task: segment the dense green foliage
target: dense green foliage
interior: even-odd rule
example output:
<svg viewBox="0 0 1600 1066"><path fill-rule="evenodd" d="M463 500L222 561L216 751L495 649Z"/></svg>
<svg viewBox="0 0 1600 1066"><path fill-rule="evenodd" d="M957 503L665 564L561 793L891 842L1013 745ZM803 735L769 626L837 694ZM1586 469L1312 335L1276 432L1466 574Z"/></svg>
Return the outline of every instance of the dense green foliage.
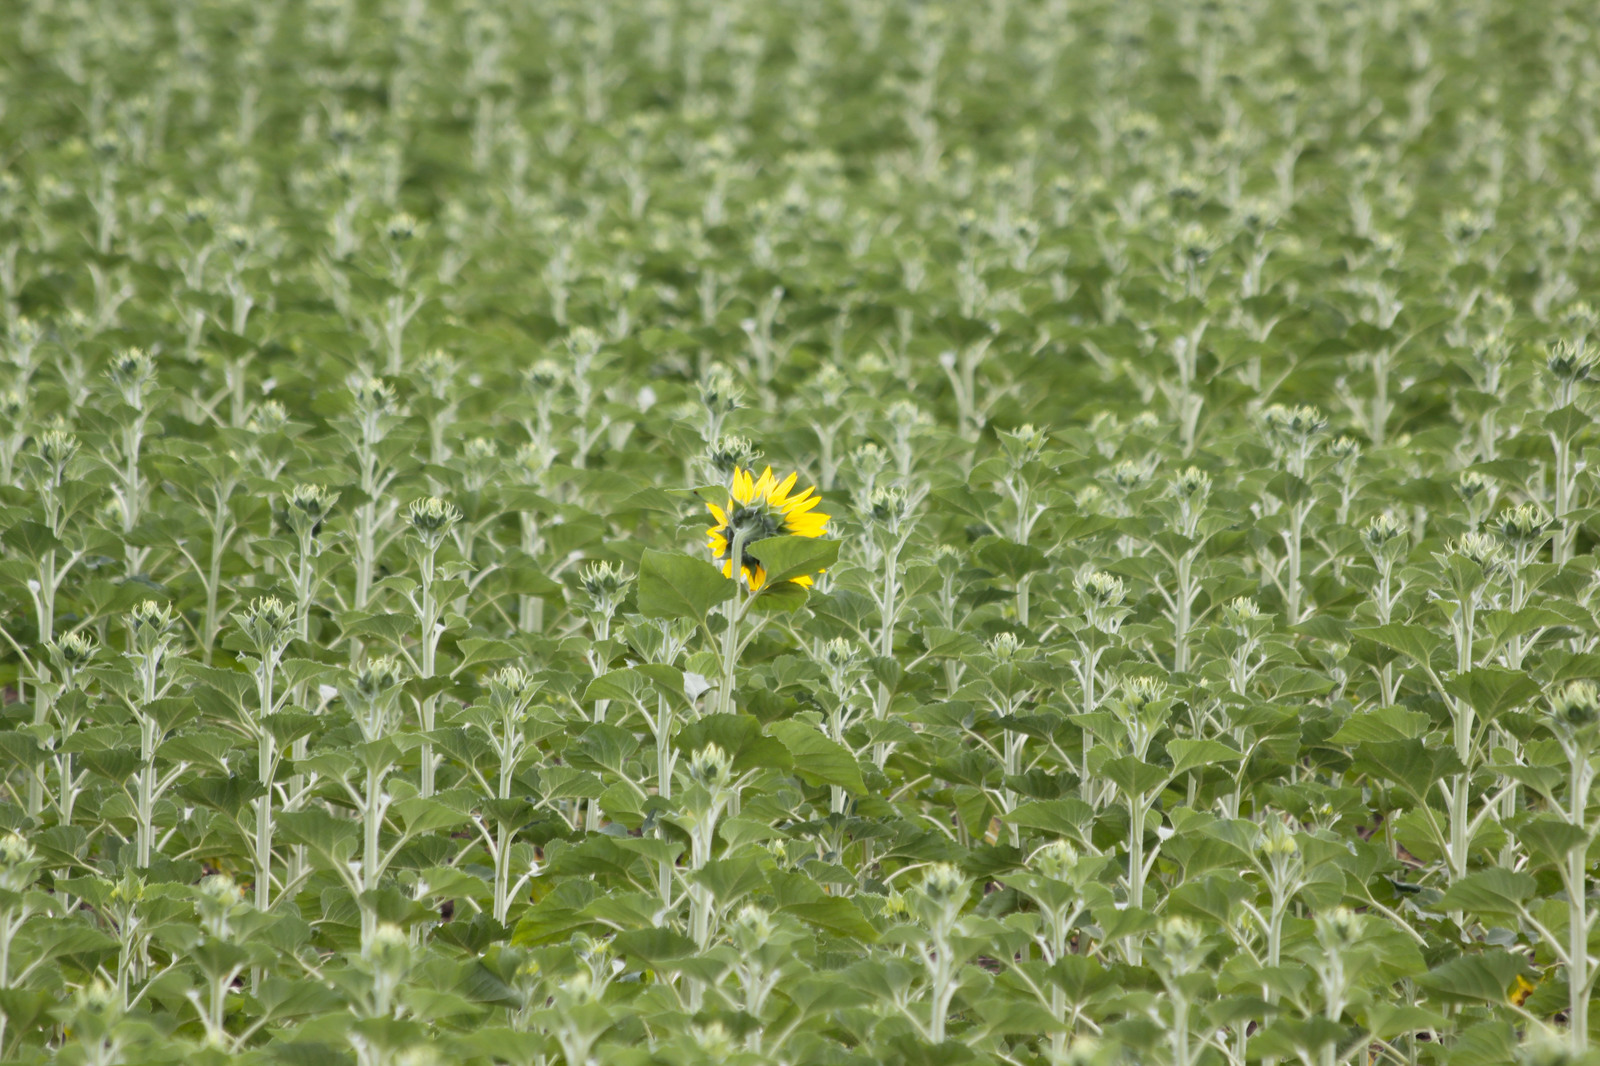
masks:
<svg viewBox="0 0 1600 1066"><path fill-rule="evenodd" d="M1600 180L1600 25L1589 0L636 0L0 0L0 1060L498 1064L1425 1063L1591 1062L1600 643L1594 368ZM820 492L826 535L741 510L765 586L722 577L705 542L736 468L768 466Z"/></svg>

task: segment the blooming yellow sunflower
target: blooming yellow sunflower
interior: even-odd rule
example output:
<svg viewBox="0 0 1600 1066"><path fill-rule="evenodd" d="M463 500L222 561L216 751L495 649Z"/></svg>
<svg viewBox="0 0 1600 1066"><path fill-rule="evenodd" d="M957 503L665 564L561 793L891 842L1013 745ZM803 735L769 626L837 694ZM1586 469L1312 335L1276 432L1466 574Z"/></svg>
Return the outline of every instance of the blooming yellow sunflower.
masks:
<svg viewBox="0 0 1600 1066"><path fill-rule="evenodd" d="M792 474L779 483L768 466L757 479L750 470L736 467L733 472L729 499L725 505L707 504L718 524L708 530L708 546L728 577L733 577L732 541L742 531L746 548L742 553L741 573L752 589L761 588L767 574L759 560L749 554L748 547L763 539L783 535L818 537L824 533L830 516L813 510L821 502L813 487L791 496L798 475ZM798 585L811 585L812 577L803 575L793 579Z"/></svg>

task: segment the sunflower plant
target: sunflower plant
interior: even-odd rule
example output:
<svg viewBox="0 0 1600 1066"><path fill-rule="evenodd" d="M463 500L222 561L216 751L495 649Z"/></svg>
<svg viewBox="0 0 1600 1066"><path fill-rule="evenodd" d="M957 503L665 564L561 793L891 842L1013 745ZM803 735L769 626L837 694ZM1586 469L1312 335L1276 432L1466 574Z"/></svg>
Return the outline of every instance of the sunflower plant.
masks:
<svg viewBox="0 0 1600 1066"><path fill-rule="evenodd" d="M725 578L733 581L739 593L723 604L724 625L719 644L720 671L719 708L724 713L732 713L736 666L743 651L760 634L761 618L746 628L752 607L759 602L792 609L838 554L838 542L823 540L831 515L815 510L822 501L813 486L795 494L798 473L777 480L769 465L757 478L750 469L734 467L725 503L706 502L716 524L707 530L707 545Z"/></svg>

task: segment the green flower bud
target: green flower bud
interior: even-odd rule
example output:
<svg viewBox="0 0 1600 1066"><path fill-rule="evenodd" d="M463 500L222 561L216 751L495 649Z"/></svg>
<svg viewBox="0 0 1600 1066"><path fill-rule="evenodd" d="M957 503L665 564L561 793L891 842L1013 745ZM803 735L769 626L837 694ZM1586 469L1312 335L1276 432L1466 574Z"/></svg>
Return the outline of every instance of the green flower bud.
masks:
<svg viewBox="0 0 1600 1066"><path fill-rule="evenodd" d="M1258 604L1253 598L1240 596L1234 599L1224 606L1222 612L1224 623L1231 628L1242 631L1248 629L1251 623L1260 618L1261 612Z"/></svg>
<svg viewBox="0 0 1600 1066"><path fill-rule="evenodd" d="M286 408L276 400L262 400L255 406L246 424L248 430L256 434L265 434L280 431L287 425L289 418Z"/></svg>
<svg viewBox="0 0 1600 1066"><path fill-rule="evenodd" d="M89 635L81 633L70 633L62 636L52 645L62 666L69 671L76 671L90 664L95 654L96 644Z"/></svg>
<svg viewBox="0 0 1600 1066"><path fill-rule="evenodd" d="M1574 384L1589 379L1594 369L1598 354L1568 339L1561 339L1552 346L1546 361L1547 370L1559 381L1565 384Z"/></svg>
<svg viewBox="0 0 1600 1066"><path fill-rule="evenodd" d="M290 639L296 619L294 609L274 596L256 598L248 607L235 614L235 619L252 647L259 655L267 656L280 652Z"/></svg>
<svg viewBox="0 0 1600 1066"><path fill-rule="evenodd" d="M1320 944L1330 952L1348 949L1360 941L1365 922L1364 916L1346 907L1341 906L1329 911L1318 913L1315 917L1316 936Z"/></svg>
<svg viewBox="0 0 1600 1066"><path fill-rule="evenodd" d="M701 401L706 410L714 415L725 415L739 408L742 394L731 372L727 368L720 365L713 365L701 380L700 391Z"/></svg>
<svg viewBox="0 0 1600 1066"><path fill-rule="evenodd" d="M1256 848L1264 858L1268 859L1293 857L1299 853L1299 844L1292 831L1282 822L1275 819L1268 822L1262 829L1262 834Z"/></svg>
<svg viewBox="0 0 1600 1066"><path fill-rule="evenodd" d="M462 513L452 504L438 498L430 496L413 502L407 510L407 518L412 528L428 547L436 548L453 526L463 518Z"/></svg>
<svg viewBox="0 0 1600 1066"><path fill-rule="evenodd" d="M842 672L849 670L859 662L861 653L857 644L847 638L837 637L829 640L822 647L820 658L822 664L831 671Z"/></svg>
<svg viewBox="0 0 1600 1066"><path fill-rule="evenodd" d="M1064 840L1058 840L1043 845L1031 857L1030 863L1042 876L1055 881L1069 881L1081 858L1076 848L1070 843Z"/></svg>
<svg viewBox="0 0 1600 1066"><path fill-rule="evenodd" d="M1145 676L1124 677L1120 682L1121 698L1123 703L1129 711L1136 713L1163 698L1167 688L1167 683L1161 679Z"/></svg>
<svg viewBox="0 0 1600 1066"><path fill-rule="evenodd" d="M709 465L724 482L730 480L735 470L753 468L763 455L747 437L733 435L723 435L706 451L706 458Z"/></svg>
<svg viewBox="0 0 1600 1066"><path fill-rule="evenodd" d="M412 948L406 932L395 923L381 922L363 942L361 948L361 957L371 968L374 974L392 980L398 980L410 969Z"/></svg>
<svg viewBox="0 0 1600 1066"><path fill-rule="evenodd" d="M1362 451L1359 441L1352 437L1345 435L1341 435L1328 444L1328 453L1337 463L1346 464L1354 461L1360 457Z"/></svg>
<svg viewBox="0 0 1600 1066"><path fill-rule="evenodd" d="M394 389L379 377L358 377L351 382L350 387L351 395L357 414L364 418L395 414L399 409Z"/></svg>
<svg viewBox="0 0 1600 1066"><path fill-rule="evenodd" d="M137 408L142 407L143 396L147 388L154 383L156 376L154 360L147 352L139 348L128 348L117 352L112 358L108 373L113 384L122 394L130 406Z"/></svg>
<svg viewBox="0 0 1600 1066"><path fill-rule="evenodd" d="M1262 418L1269 432L1289 443L1303 444L1326 428L1327 420L1318 407L1307 405L1289 407L1275 403L1262 411Z"/></svg>
<svg viewBox="0 0 1600 1066"><path fill-rule="evenodd" d="M1558 732L1570 734L1590 731L1600 720L1600 685L1588 680L1571 681L1550 698L1550 716L1552 725Z"/></svg>
<svg viewBox="0 0 1600 1066"><path fill-rule="evenodd" d="M1528 548L1542 543L1550 524L1550 515L1536 504L1528 503L1501 512L1495 519L1493 525L1496 532L1510 544L1519 548Z"/></svg>
<svg viewBox="0 0 1600 1066"><path fill-rule="evenodd" d="M1505 569L1505 558L1499 542L1487 534L1473 532L1465 534L1446 545L1447 553L1467 558L1479 567L1486 577L1493 577Z"/></svg>
<svg viewBox="0 0 1600 1066"><path fill-rule="evenodd" d="M907 516L908 502L904 490L897 486L878 486L873 489L868 499L867 513L873 521L893 527Z"/></svg>
<svg viewBox="0 0 1600 1066"><path fill-rule="evenodd" d="M62 429L48 429L38 435L34 442L36 454L52 469L58 482L67 465L79 450L79 443L76 437Z"/></svg>
<svg viewBox="0 0 1600 1066"><path fill-rule="evenodd" d="M581 366L594 359L602 347L602 338L593 330L583 325L573 329L566 339L567 348L577 364Z"/></svg>
<svg viewBox="0 0 1600 1066"><path fill-rule="evenodd" d="M1206 951L1205 939L1202 929L1190 919L1177 916L1165 919L1155 933L1154 940L1157 951L1166 965L1175 975L1193 972L1203 962Z"/></svg>
<svg viewBox="0 0 1600 1066"><path fill-rule="evenodd" d="M1023 641L1015 633L1007 632L1001 632L990 638L986 645L989 652L997 663L1009 663L1026 657Z"/></svg>
<svg viewBox="0 0 1600 1066"><path fill-rule="evenodd" d="M1397 546L1404 549L1406 532L1402 524L1390 514L1385 513L1374 516L1361 531L1361 540L1371 554L1376 557L1390 552Z"/></svg>
<svg viewBox="0 0 1600 1066"><path fill-rule="evenodd" d="M539 359L523 372L523 381L528 390L536 395L546 393L558 387L565 379L565 371L561 364L549 359Z"/></svg>
<svg viewBox="0 0 1600 1066"><path fill-rule="evenodd" d="M292 487L285 495L285 521L292 531L301 536L317 537L339 495L320 485L300 484Z"/></svg>
<svg viewBox="0 0 1600 1066"><path fill-rule="evenodd" d="M25 838L13 831L0 835L0 889L13 893L21 892L33 883L34 875L40 866L32 846Z"/></svg>
<svg viewBox="0 0 1600 1066"><path fill-rule="evenodd" d="M1115 465L1112 469L1110 474L1112 482L1120 489L1125 492L1130 492L1143 486L1149 480L1150 472L1144 465L1130 460L1124 460Z"/></svg>
<svg viewBox="0 0 1600 1066"><path fill-rule="evenodd" d="M770 913L760 906L750 904L742 907L731 924L730 939L741 955L748 957L753 955L772 940L775 930Z"/></svg>
<svg viewBox="0 0 1600 1066"><path fill-rule="evenodd" d="M728 786L732 782L731 759L724 749L714 743L709 743L691 756L688 768L690 777L695 781L714 791Z"/></svg>
<svg viewBox="0 0 1600 1066"><path fill-rule="evenodd" d="M631 582L620 563L601 561L586 566L580 573L580 581L585 592L596 601L614 603L620 600Z"/></svg>
<svg viewBox="0 0 1600 1066"><path fill-rule="evenodd" d="M1202 499L1209 494L1212 482L1208 475L1194 466L1189 466L1173 479L1172 488L1174 495L1183 500Z"/></svg>
<svg viewBox="0 0 1600 1066"><path fill-rule="evenodd" d="M384 235L391 243L400 244L410 241L416 234L419 225L415 217L405 212L400 212L391 216L385 224Z"/></svg>
<svg viewBox="0 0 1600 1066"><path fill-rule="evenodd" d="M952 907L957 910L965 903L968 894L969 882L965 874L952 863L934 863L927 868L919 887L922 894L930 901L938 905Z"/></svg>
<svg viewBox="0 0 1600 1066"><path fill-rule="evenodd" d="M1102 610L1116 608L1124 602L1126 589L1122 579L1106 572L1096 571L1081 577L1075 581L1075 588L1087 609L1098 609Z"/></svg>
<svg viewBox="0 0 1600 1066"><path fill-rule="evenodd" d="M1176 245L1179 256L1192 264L1198 265L1208 260L1217 249L1218 243L1214 234L1206 227L1200 223L1190 222L1181 227L1176 237Z"/></svg>
<svg viewBox="0 0 1600 1066"><path fill-rule="evenodd" d="M1458 479L1455 487L1458 494L1464 502L1470 503L1491 488L1491 484L1485 476L1475 471L1467 471L1462 473Z"/></svg>

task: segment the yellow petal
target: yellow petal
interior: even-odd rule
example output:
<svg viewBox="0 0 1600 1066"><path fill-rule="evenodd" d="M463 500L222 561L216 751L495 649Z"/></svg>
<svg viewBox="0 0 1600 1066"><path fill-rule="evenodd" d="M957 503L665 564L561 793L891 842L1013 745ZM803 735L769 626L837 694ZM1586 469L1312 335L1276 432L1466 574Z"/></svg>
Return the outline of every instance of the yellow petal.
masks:
<svg viewBox="0 0 1600 1066"><path fill-rule="evenodd" d="M716 519L720 526L725 526L728 520L724 509L713 503L708 502L707 506L709 510Z"/></svg>
<svg viewBox="0 0 1600 1066"><path fill-rule="evenodd" d="M789 492L794 486L797 480L797 473L791 473L788 477L781 482L773 491L771 497L775 504L781 505Z"/></svg>
<svg viewBox="0 0 1600 1066"><path fill-rule="evenodd" d="M752 496L770 500L774 482L772 475L771 468L767 467L760 477L755 483Z"/></svg>
<svg viewBox="0 0 1600 1066"><path fill-rule="evenodd" d="M802 514L820 504L820 496L804 500L790 500L784 508L785 512L791 516Z"/></svg>

